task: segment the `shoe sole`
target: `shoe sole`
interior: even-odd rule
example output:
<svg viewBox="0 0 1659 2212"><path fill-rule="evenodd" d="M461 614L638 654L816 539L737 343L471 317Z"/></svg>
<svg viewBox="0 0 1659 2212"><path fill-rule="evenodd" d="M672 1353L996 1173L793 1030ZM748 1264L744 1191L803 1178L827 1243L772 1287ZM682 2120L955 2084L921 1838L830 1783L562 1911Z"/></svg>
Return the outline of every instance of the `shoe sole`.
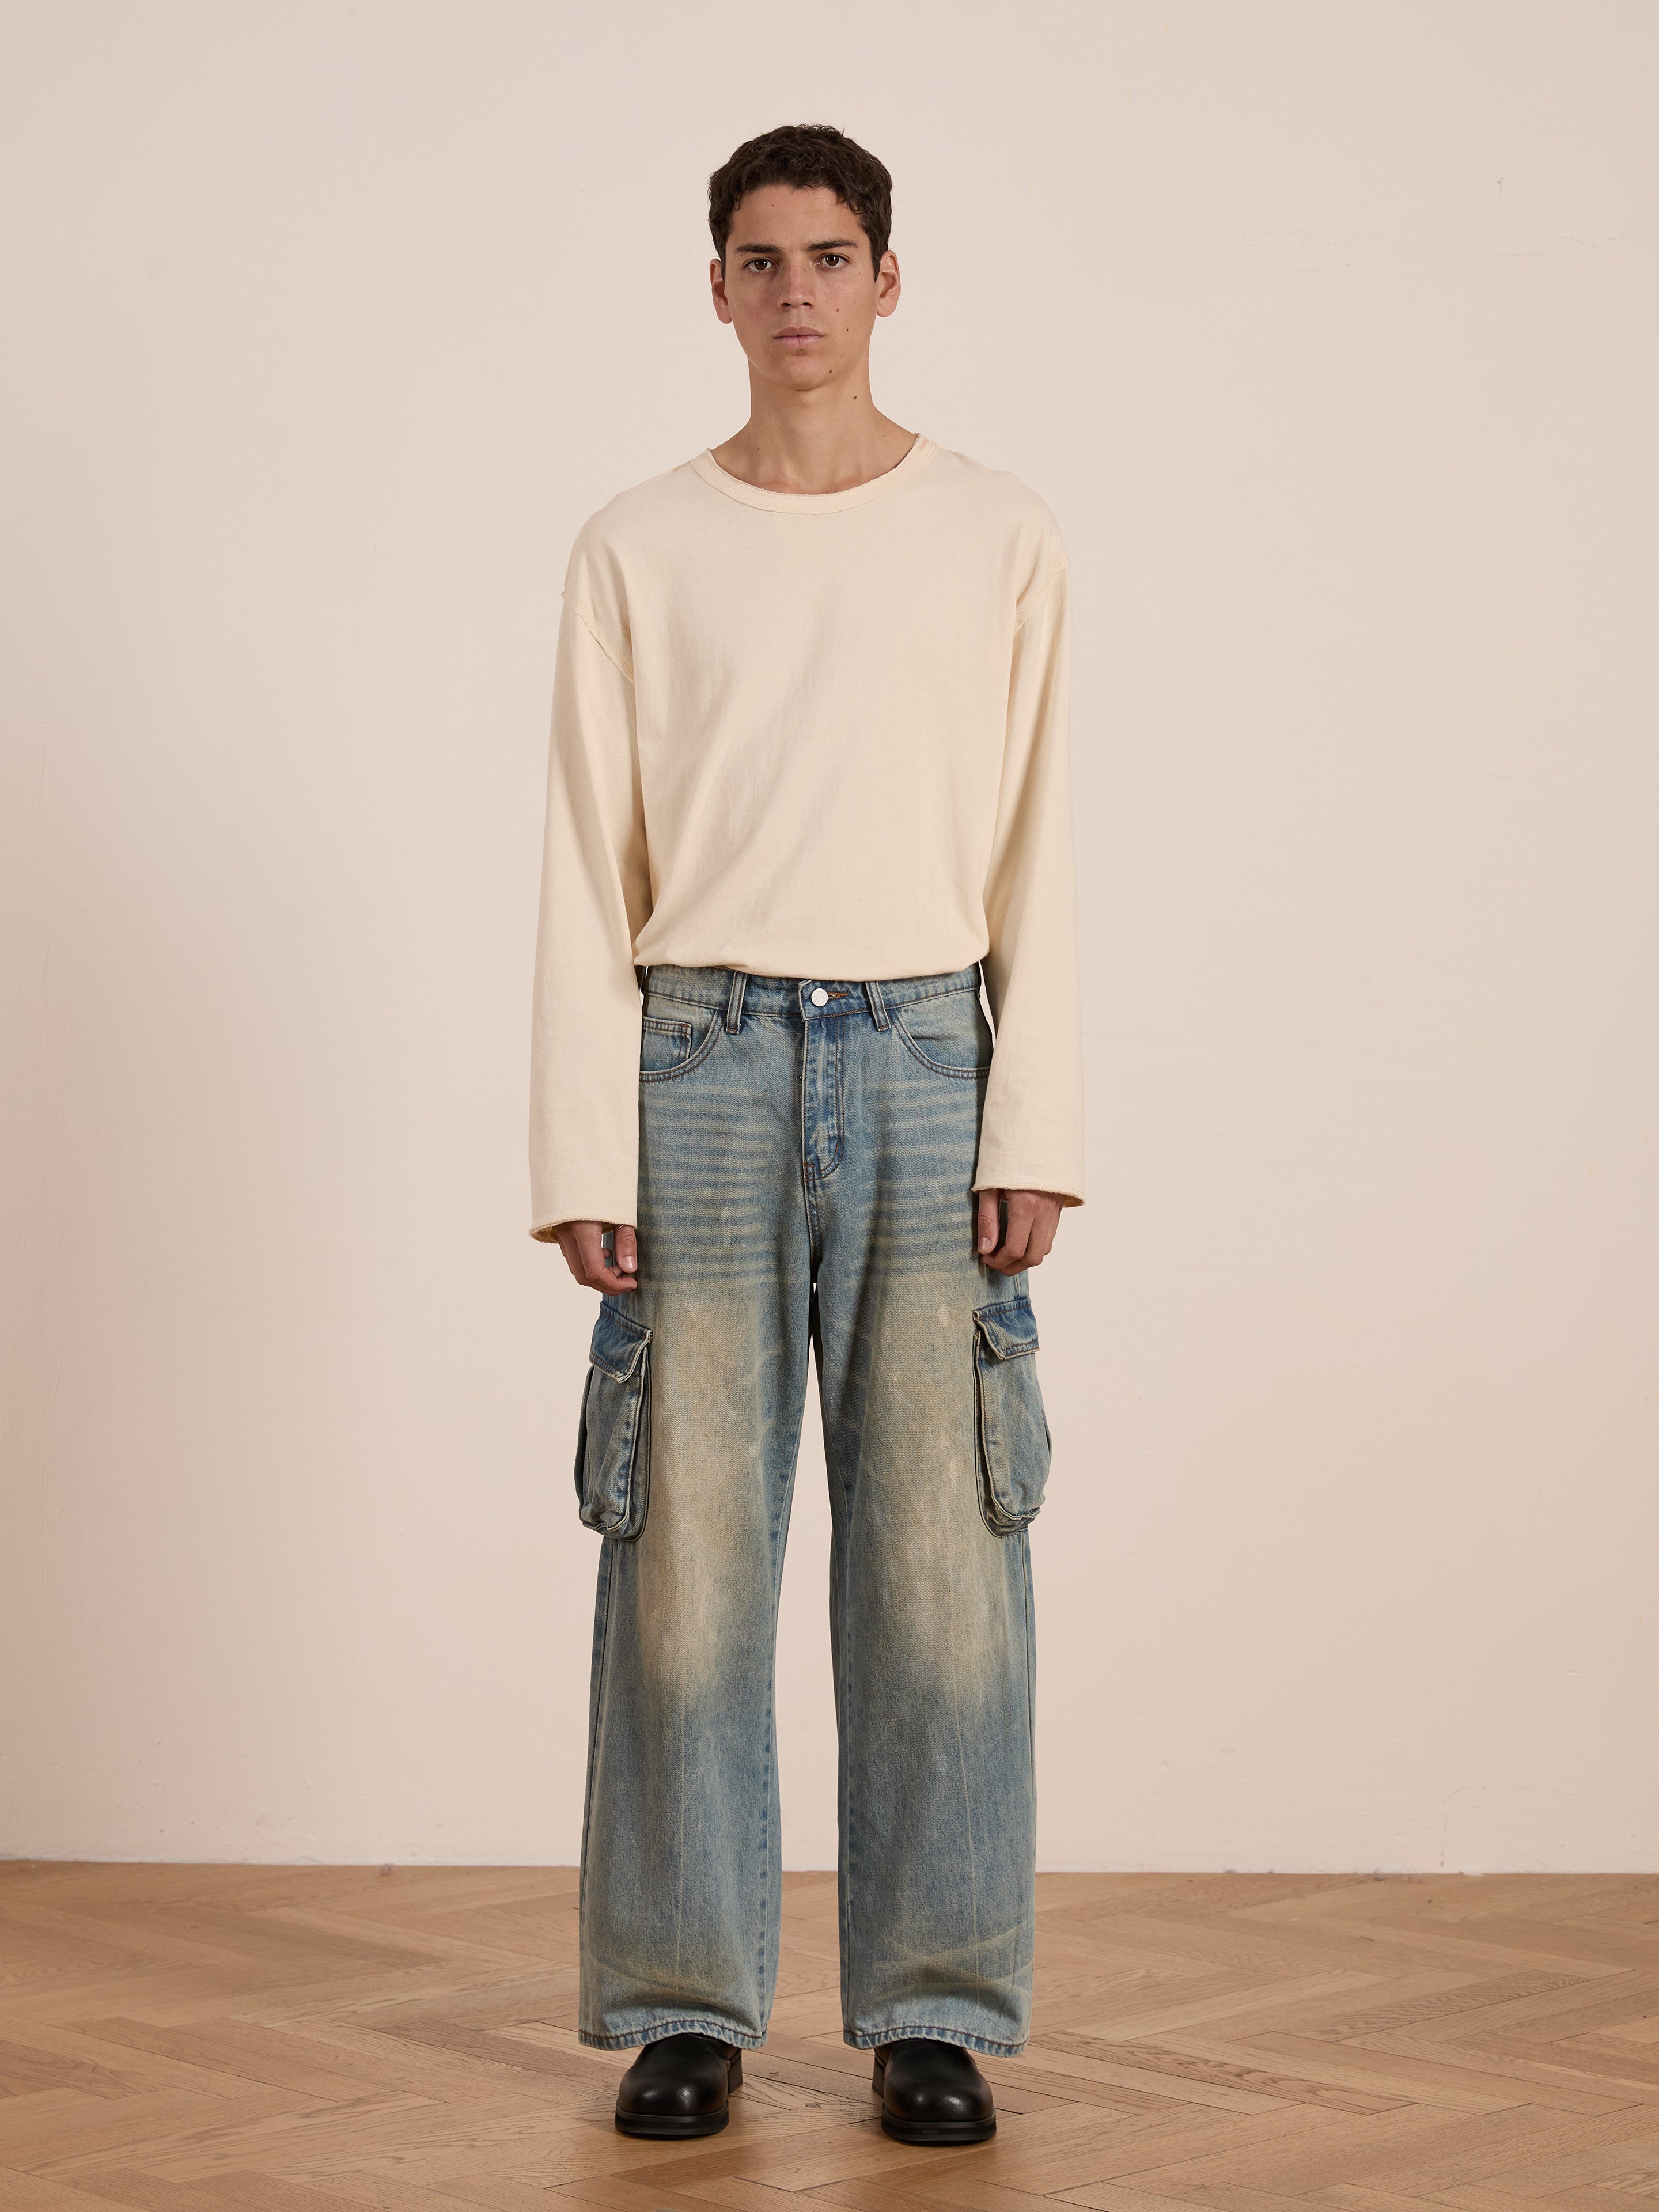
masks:
<svg viewBox="0 0 1659 2212"><path fill-rule="evenodd" d="M654 2139L677 2139L708 2136L726 2127L731 2115L727 2107L714 2114L654 2118L617 2113L613 2116L617 2131L634 2136Z"/></svg>
<svg viewBox="0 0 1659 2212"><path fill-rule="evenodd" d="M996 2131L995 2116L985 2120L949 2121L908 2121L894 2118L884 2110L879 2118L883 2130L895 2139L913 2145L939 2147L969 2144L987 2140Z"/></svg>

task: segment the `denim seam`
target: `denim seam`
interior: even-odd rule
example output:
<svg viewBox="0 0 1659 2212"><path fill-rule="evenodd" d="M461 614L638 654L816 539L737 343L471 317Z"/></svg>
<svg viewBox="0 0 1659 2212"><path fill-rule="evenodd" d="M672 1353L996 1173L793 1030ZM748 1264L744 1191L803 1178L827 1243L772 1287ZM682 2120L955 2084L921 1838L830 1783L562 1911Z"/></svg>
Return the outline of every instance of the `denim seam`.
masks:
<svg viewBox="0 0 1659 2212"><path fill-rule="evenodd" d="M936 1061L925 1053L908 1033L901 1012L894 1011L891 1016L890 1026L908 1050L925 1067L933 1072L961 1080L976 1080L989 1077L991 1063L969 1067L956 1066Z"/></svg>
<svg viewBox="0 0 1659 2212"><path fill-rule="evenodd" d="M776 1756L775 1719L775 1680L768 1693L763 1737L763 1766L766 1776L766 1789L762 1808L760 1864L757 1960L756 1984L757 2012L762 2021L763 2033L769 2022L771 2004L767 1976L770 1929L769 1849L772 1790ZM773 1647L775 1650L779 1599L781 1595L781 1574L775 1564L774 1569Z"/></svg>
<svg viewBox="0 0 1659 2212"><path fill-rule="evenodd" d="M978 995L979 983L977 976L971 981L943 984L913 992L884 988L884 994L890 1013L895 1006L922 1003L927 1000L968 992Z"/></svg>
<svg viewBox="0 0 1659 2212"><path fill-rule="evenodd" d="M979 981L946 984L912 992L900 991L894 978L883 985L884 998L890 1016L896 1006L919 1004L935 999L969 991L978 995ZM706 1000L664 983L647 981L647 992L653 995L724 1015L728 1000ZM795 1020L800 1018L793 1009L774 1010L751 1006L746 993L742 1019ZM867 1002L844 1011L867 1011Z"/></svg>
<svg viewBox="0 0 1659 2212"><path fill-rule="evenodd" d="M769 1847L772 1793L776 1757L775 1734L775 1656L773 1679L768 1691L763 1743L763 1767L767 1781L762 1805L757 1960L756 1994L757 2015L761 2018L763 2034L769 2021L771 2004L766 1981L770 1929ZM773 1586L772 1620L772 1650L775 1653L781 1584L781 1567L778 1542L778 1502L768 1500L768 1532ZM803 1393L802 1417L796 1419L795 1455L798 1459L804 1407Z"/></svg>
<svg viewBox="0 0 1659 2212"><path fill-rule="evenodd" d="M822 1228L816 1203L817 1170L806 1151L807 1089L811 1058L810 1050L803 1049L800 1055L800 1068L796 1102L798 1155L807 1222L809 1257L812 1277L815 1281L823 1248Z"/></svg>
<svg viewBox="0 0 1659 2212"><path fill-rule="evenodd" d="M822 1256L823 1243L814 1186L813 1170L811 1163L802 1158L799 1164L808 1239L809 1264L814 1279Z"/></svg>
<svg viewBox="0 0 1659 2212"><path fill-rule="evenodd" d="M840 1675L837 1700L839 1747L844 1792L840 1857L844 1871L839 1883L842 1998L844 2022L851 2011L853 1962L854 1955L854 1902L857 1889L858 1825L854 1814L854 1765L851 1751L856 1721L852 1705L850 1613L846 1583L850 1576L854 1539L854 1502L837 1462L834 1473L842 1490L845 1533L842 1560L842 1587L838 1593L840 1623Z"/></svg>
<svg viewBox="0 0 1659 2212"><path fill-rule="evenodd" d="M1036 1798L1036 1777L1035 1730L1035 1659L1034 1600L1029 1533L1023 1528L1016 1534L1022 1549L1021 1599L1024 1620L1028 1720L1027 1752L1030 1798L1035 1821ZM1021 1933L1029 1938L1030 1948L1016 1972L1016 1979L1025 1986L1028 2008L1035 1978L1035 1921L1036 1912L1035 1872L1031 1869L1031 1907Z"/></svg>
<svg viewBox="0 0 1659 2212"><path fill-rule="evenodd" d="M701 1010L724 1015L726 1001L723 1000L716 1002L693 997L689 994L674 991L665 985L652 982L647 984L647 994L651 996L697 1007Z"/></svg>
<svg viewBox="0 0 1659 2212"><path fill-rule="evenodd" d="M610 1625L615 1576L615 1561L607 1553L601 1553L601 1571L604 1576L604 1608L599 1629L599 1666L592 1693L592 1709L590 1719L591 1735L585 1803L579 1886L579 1927L586 1914L590 1837L595 1793L598 1753L601 1735L609 1670Z"/></svg>
<svg viewBox="0 0 1659 2212"><path fill-rule="evenodd" d="M1029 1535L1021 1530L1020 1534L1024 1536L1022 1582L1022 1601L1024 1615L1026 1670L1028 1700L1028 1753L1034 1805L1036 1793L1034 1596Z"/></svg>
<svg viewBox="0 0 1659 2212"><path fill-rule="evenodd" d="M781 1497L769 1506L769 1522L773 1576L772 1649L775 1655L783 1566L777 1522L783 1517L784 1502ZM768 1694L766 1736L768 1785L763 1820L769 1822L773 1780L776 1757L775 1719L775 1656L773 1682ZM804 1389L795 1412L792 1447L785 1463L788 1470L787 1498L792 1502L805 1411L805 1394ZM763 1829L761 1940L763 1963L769 1935L769 1860ZM769 1989L763 1979L757 1990L763 2037L769 2022L775 1985L775 1967L773 1985ZM782 1547L787 1550L787 1534Z"/></svg>
<svg viewBox="0 0 1659 2212"><path fill-rule="evenodd" d="M833 1109L835 1119L835 1141L829 1165L823 1172L824 1180L835 1175L842 1165L847 1133L845 1064L847 1056L844 1036L836 1033L830 1038L833 1058Z"/></svg>
<svg viewBox="0 0 1659 2212"><path fill-rule="evenodd" d="M1018 2057L1025 2050L1026 2042L1013 2043L980 2037L970 2033L927 2023L900 2022L882 2030L869 2033L843 2029L843 2041L851 2047L874 2050L908 2036L945 2042L991 2056Z"/></svg>
<svg viewBox="0 0 1659 2212"><path fill-rule="evenodd" d="M757 2008L769 2017L769 2007L765 2002L769 1930L768 1919L770 1900L768 1877L770 1812L770 1778L775 1752L774 1739L774 1690L768 1697L763 1738L763 1765L768 1779L765 1800L762 1807L760 1827L760 1873L758 1902L756 1987Z"/></svg>
<svg viewBox="0 0 1659 2212"><path fill-rule="evenodd" d="M726 2021L701 2014L655 2020L647 2027L615 2035L601 2035L579 2028L579 2043L588 2048L612 2050L634 2047L663 2039L675 2033L696 2032L709 2034L718 2041L747 2050L760 2048L765 2041L764 2034L738 2030Z"/></svg>

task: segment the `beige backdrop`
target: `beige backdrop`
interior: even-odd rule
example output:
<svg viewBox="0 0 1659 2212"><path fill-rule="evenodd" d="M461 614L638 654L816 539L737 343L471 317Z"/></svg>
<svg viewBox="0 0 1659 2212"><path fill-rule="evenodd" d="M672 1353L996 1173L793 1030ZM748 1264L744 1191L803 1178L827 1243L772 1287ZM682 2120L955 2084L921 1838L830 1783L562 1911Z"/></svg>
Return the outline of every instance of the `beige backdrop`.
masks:
<svg viewBox="0 0 1659 2212"><path fill-rule="evenodd" d="M702 179L740 138L781 119L837 121L894 168L903 306L877 337L877 399L901 422L1019 475L1052 502L1074 561L1076 790L1085 959L1091 1194L1034 1281L1057 1465L1036 1538L1043 1863L1176 1869L1656 1869L1655 909L1655 76L1659 14L1647 0L1256 0L601 9L568 2L15 0L6 9L8 714L3 793L4 1177L3 1849L33 1856L195 1860L570 1861L578 1851L595 1540L576 1524L570 1468L592 1299L526 1231L528 997L557 595L570 537L597 504L738 427L742 359L706 304ZM780 1654L787 1860L834 1863L822 1460L808 1424Z"/></svg>

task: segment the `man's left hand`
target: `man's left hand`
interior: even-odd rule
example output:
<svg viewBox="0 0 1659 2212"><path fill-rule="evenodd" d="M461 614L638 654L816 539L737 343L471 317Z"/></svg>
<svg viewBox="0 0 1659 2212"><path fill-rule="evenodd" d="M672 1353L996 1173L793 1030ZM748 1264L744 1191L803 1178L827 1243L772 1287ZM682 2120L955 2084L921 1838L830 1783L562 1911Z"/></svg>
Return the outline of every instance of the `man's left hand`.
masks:
<svg viewBox="0 0 1659 2212"><path fill-rule="evenodd" d="M1052 1247L1063 1207L1060 1197L1052 1193L1017 1189L984 1189L976 1194L975 1237L979 1258L983 1265L1010 1275L1039 1265Z"/></svg>

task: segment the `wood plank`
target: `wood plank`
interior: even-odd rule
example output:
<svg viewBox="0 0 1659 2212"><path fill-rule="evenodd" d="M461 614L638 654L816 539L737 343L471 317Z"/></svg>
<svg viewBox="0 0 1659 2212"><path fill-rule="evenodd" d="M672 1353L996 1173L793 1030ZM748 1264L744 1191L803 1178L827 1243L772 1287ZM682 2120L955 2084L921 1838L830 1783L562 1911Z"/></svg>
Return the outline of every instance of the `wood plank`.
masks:
<svg viewBox="0 0 1659 2212"><path fill-rule="evenodd" d="M530 2212L584 2204L625 2212L1025 2212L1057 2203L1121 2212L1194 2205L1211 2212L1598 2212L1659 2202L1659 1876L1043 1875L1034 2036L1022 2057L981 2062L999 2099L1000 2129L986 2145L934 2152L895 2143L878 2126L869 2055L842 2041L834 1875L787 1877L778 1998L766 2047L750 2054L726 2131L669 2146L623 2136L611 2124L616 2085L634 2053L592 2051L575 2037L577 1881L574 1869L142 1867L10 1861L0 1871L0 2208L20 2212Z"/></svg>

